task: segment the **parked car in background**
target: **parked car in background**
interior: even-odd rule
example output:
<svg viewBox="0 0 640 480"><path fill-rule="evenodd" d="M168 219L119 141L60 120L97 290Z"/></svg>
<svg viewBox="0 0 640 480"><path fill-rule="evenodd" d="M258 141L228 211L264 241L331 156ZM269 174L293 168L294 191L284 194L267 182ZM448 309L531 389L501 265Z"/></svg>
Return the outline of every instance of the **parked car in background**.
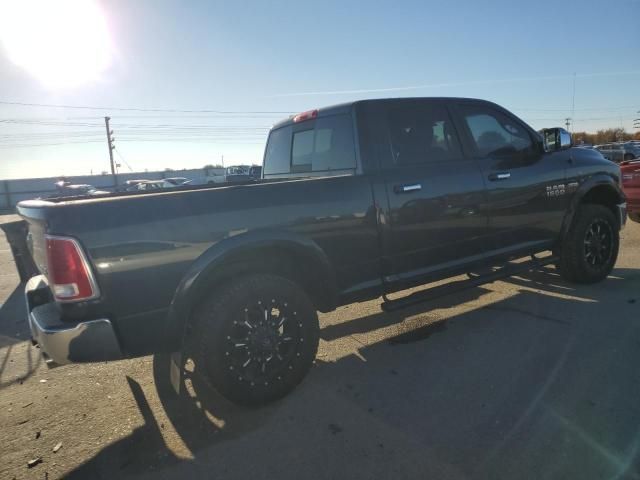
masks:
<svg viewBox="0 0 640 480"><path fill-rule="evenodd" d="M624 154L622 150L617 148L614 144L604 144L600 145L596 145L595 148L597 150L607 159L616 163L619 163L624 160Z"/></svg>
<svg viewBox="0 0 640 480"><path fill-rule="evenodd" d="M609 143L596 146L595 148L600 151L605 158L616 163L619 163L626 160L632 160L640 157L640 148L629 141L625 143Z"/></svg>
<svg viewBox="0 0 640 480"><path fill-rule="evenodd" d="M262 175L262 167L257 165L247 166L249 165L241 165L237 166L231 166L226 169L225 180L227 182L242 182L260 179Z"/></svg>
<svg viewBox="0 0 640 480"><path fill-rule="evenodd" d="M140 184L148 182L150 180L144 179L134 179L130 180L127 180L122 186L117 189L120 191L135 191L139 190L137 186Z"/></svg>
<svg viewBox="0 0 640 480"><path fill-rule="evenodd" d="M139 191L163 189L180 187L181 186L190 184L192 181L182 177L174 177L176 178L171 178L155 180L137 179L126 181L122 190L127 191Z"/></svg>
<svg viewBox="0 0 640 480"><path fill-rule="evenodd" d="M137 186L138 190L154 190L166 188L166 184L164 180L151 180L146 182L140 183Z"/></svg>
<svg viewBox="0 0 640 480"><path fill-rule="evenodd" d="M100 190L92 185L86 184L72 184L65 181L61 181L56 183L57 192L53 197L71 197L91 195L103 195L111 193L111 192L104 190Z"/></svg>
<svg viewBox="0 0 640 480"><path fill-rule="evenodd" d="M627 198L627 206L629 218L636 222L640 222L640 160L635 161L623 161L620 166L622 173L622 183L624 192Z"/></svg>
<svg viewBox="0 0 640 480"><path fill-rule="evenodd" d="M622 144L624 149L629 153L634 155L636 159L640 157L640 142L633 141L629 141ZM625 158L625 160L632 160L629 158Z"/></svg>
<svg viewBox="0 0 640 480"><path fill-rule="evenodd" d="M249 175L254 179L258 179L262 178L262 166L255 166L255 165L250 168L250 172Z"/></svg>
<svg viewBox="0 0 640 480"><path fill-rule="evenodd" d="M207 174L205 179L205 183L208 184L216 184L223 183L225 180L225 171L221 169L217 170L210 170Z"/></svg>
<svg viewBox="0 0 640 480"><path fill-rule="evenodd" d="M176 187L186 185L191 183L192 181L191 180L184 177L172 177L170 178L165 178L164 181Z"/></svg>
<svg viewBox="0 0 640 480"><path fill-rule="evenodd" d="M159 180L150 180L138 183L137 186L137 190L154 190L175 188L180 185L175 185L174 183L170 182L166 179Z"/></svg>

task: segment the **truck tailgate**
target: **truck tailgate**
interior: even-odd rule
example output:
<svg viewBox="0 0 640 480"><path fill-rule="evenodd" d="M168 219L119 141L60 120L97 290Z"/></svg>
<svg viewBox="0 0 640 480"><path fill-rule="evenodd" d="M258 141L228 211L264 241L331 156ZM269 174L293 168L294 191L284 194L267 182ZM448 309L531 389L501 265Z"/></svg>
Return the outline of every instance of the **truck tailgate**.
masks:
<svg viewBox="0 0 640 480"><path fill-rule="evenodd" d="M19 206L18 211L26 223L26 235L25 239L27 248L30 253L35 268L41 273L46 274L47 266L45 237L46 225L45 212L46 214L46 202L34 201L23 202L29 206Z"/></svg>

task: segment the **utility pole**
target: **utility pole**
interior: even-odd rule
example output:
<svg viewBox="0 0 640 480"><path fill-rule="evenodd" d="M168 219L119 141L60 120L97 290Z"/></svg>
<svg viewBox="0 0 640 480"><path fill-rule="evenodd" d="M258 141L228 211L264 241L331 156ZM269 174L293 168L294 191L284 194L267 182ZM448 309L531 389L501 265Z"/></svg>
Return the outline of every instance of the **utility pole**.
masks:
<svg viewBox="0 0 640 480"><path fill-rule="evenodd" d="M569 131L572 119L569 117L568 116L565 120L565 123L567 131Z"/></svg>
<svg viewBox="0 0 640 480"><path fill-rule="evenodd" d="M572 105L572 109L571 111L572 117L575 116L575 101L576 81L576 74L574 71L573 80L573 86Z"/></svg>
<svg viewBox="0 0 640 480"><path fill-rule="evenodd" d="M111 172L114 177L114 182L115 180L116 171L113 154L113 151L115 147L114 143L113 132L110 128L110 117L105 116L105 122L107 138L109 153Z"/></svg>

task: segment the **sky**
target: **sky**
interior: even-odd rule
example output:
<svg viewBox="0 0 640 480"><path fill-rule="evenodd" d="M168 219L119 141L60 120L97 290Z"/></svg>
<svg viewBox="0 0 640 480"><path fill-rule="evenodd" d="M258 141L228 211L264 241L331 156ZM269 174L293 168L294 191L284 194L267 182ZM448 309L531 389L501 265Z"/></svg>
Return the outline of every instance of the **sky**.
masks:
<svg viewBox="0 0 640 480"><path fill-rule="evenodd" d="M634 119L640 116L640 0L515 2L511 1L299 1L59 0L0 0L0 179L98 173L110 170L104 117L109 115L121 172L202 167L207 164L260 164L269 127L292 113L363 98L422 96L458 96L488 99L506 107L537 129L563 125L566 117L573 118L572 130L594 131L600 128L623 127L632 132Z"/></svg>

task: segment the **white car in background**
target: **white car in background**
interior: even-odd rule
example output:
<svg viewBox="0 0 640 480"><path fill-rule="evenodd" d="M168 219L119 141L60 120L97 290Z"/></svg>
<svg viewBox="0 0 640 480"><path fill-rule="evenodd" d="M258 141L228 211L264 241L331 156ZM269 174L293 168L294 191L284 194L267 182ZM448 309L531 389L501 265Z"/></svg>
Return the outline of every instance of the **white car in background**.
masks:
<svg viewBox="0 0 640 480"><path fill-rule="evenodd" d="M61 196L67 197L91 195L101 195L108 194L111 192L104 190L98 190L95 186L87 184L72 184L69 182L64 181L60 181L56 183L57 192L52 196L56 197Z"/></svg>
<svg viewBox="0 0 640 480"><path fill-rule="evenodd" d="M188 179L184 177L173 177L169 178L165 178L164 181L174 187L177 187L190 184L192 183L192 180Z"/></svg>

